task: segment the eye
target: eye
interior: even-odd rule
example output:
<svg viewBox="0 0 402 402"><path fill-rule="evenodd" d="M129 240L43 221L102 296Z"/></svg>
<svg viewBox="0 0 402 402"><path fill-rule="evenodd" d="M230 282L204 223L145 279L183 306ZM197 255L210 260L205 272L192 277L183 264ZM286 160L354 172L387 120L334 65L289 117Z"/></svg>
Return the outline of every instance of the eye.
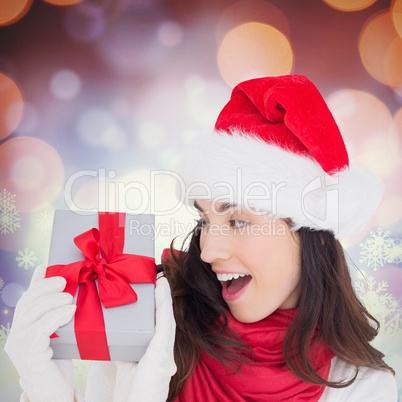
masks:
<svg viewBox="0 0 402 402"><path fill-rule="evenodd" d="M247 221L233 220L229 220L230 224L234 229L238 229L246 226L250 223Z"/></svg>
<svg viewBox="0 0 402 402"><path fill-rule="evenodd" d="M208 222L202 219L198 219L198 221L196 218L195 222L197 223L197 227L200 228L204 228L208 226L209 224Z"/></svg>

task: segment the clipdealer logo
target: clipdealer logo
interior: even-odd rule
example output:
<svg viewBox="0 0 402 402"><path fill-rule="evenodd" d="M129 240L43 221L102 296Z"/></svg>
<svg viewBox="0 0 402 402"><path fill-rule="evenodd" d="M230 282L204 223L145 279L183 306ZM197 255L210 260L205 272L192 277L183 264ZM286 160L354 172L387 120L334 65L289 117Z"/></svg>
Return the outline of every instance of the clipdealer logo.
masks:
<svg viewBox="0 0 402 402"><path fill-rule="evenodd" d="M185 181L177 172L166 170L158 170L150 171L146 183L133 180L128 182L116 180L117 175L115 171L111 170L107 172L104 167L97 170L82 170L75 173L68 178L65 185L65 202L68 208L81 215L95 214L99 211L119 211L134 214L150 213L156 216L166 216L176 214L184 205L192 215L196 215L192 201L199 200L212 200L212 209L218 202L227 202L242 206L246 211L255 214L264 209L274 216L279 212L284 217L281 203L285 203L290 211L287 217L291 218L294 211L297 218L301 216L306 225L324 229L330 227L336 234L339 227L339 200L338 177L328 175L315 177L299 188L298 194L292 195L292 187L285 182L274 183L255 182L243 184L242 170L238 167L235 178L230 182L221 181L210 185L200 181L186 185ZM73 194L83 178L97 178L97 205L86 209L79 206L74 200ZM167 207L161 203L161 197L157 190L160 184L159 180L167 180L172 186L171 195L176 194L176 201ZM135 199L137 208L130 208L127 199ZM264 207L254 209L255 204ZM216 207L214 213L220 213ZM288 205L294 205L294 210Z"/></svg>
<svg viewBox="0 0 402 402"><path fill-rule="evenodd" d="M188 186L180 175L174 171L162 170L150 171L149 186L140 181L123 182L114 180L117 176L115 171L106 172L106 169L102 168L98 170L82 170L75 173L68 178L65 185L64 199L68 208L82 215L94 214L98 211L113 210L136 214L141 214L147 211L152 214L162 216L174 214L184 205L190 208L191 201L205 199L213 199L215 204L223 200L230 202L241 200L243 207L253 214L252 203L256 200L266 200L270 202L270 209L273 214L276 210L277 192L287 183L272 184L271 189L264 183L257 182L248 184L243 190L241 168L238 169L235 185L223 181L213 184L212 188L204 182L195 182ZM74 200L73 195L78 181L86 177L98 178L97 208L81 208ZM175 181L177 200L175 205L166 209L157 208L156 204L157 184L157 178L163 179L165 177ZM130 192L135 192L139 206L133 210L127 204L127 197ZM214 194L218 191L221 196L214 198ZM259 189L258 194L253 194L254 189ZM188 209L193 213L193 208Z"/></svg>

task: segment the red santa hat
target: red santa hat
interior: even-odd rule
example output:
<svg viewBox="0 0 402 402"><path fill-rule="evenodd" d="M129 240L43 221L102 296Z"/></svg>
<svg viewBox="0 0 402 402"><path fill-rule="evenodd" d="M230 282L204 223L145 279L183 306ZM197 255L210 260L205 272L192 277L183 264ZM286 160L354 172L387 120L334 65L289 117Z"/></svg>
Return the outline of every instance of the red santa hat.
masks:
<svg viewBox="0 0 402 402"><path fill-rule="evenodd" d="M348 155L341 134L333 117L319 91L306 77L297 75L253 79L241 83L233 89L231 98L218 116L214 132L195 137L186 148L178 169L186 189L180 188L188 203L198 199L207 199L241 205L253 210L268 211L280 218L291 218L294 224L294 230L304 227L320 230L330 230L338 237L351 235L362 229L368 222L381 200L383 189L381 181L372 173L362 168L349 166Z"/></svg>

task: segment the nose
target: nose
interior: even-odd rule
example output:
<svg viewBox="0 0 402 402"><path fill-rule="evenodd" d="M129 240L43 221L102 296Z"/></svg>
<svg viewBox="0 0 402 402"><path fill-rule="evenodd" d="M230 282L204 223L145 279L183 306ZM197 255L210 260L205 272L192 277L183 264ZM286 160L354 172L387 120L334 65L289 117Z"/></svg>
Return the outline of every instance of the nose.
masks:
<svg viewBox="0 0 402 402"><path fill-rule="evenodd" d="M211 264L214 262L221 260L228 260L231 258L232 254L230 239L230 235L228 234L220 233L220 230L214 232L210 230L206 233L201 233L200 242L200 247L201 251L200 258L205 262Z"/></svg>

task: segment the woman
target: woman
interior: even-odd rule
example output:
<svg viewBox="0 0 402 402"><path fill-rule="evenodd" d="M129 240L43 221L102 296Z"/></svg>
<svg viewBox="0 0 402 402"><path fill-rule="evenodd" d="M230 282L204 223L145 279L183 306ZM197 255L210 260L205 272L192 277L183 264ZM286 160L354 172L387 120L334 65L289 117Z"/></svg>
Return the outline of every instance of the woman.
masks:
<svg viewBox="0 0 402 402"><path fill-rule="evenodd" d="M140 364L117 362L94 362L90 370L85 401L92 401L205 401L397 401L396 386L392 369L382 360L383 354L368 344L378 333L378 323L360 303L354 293L342 248L337 238L355 233L367 223L381 199L382 185L374 175L362 169L349 167L347 152L337 126L324 101L312 83L302 76L284 76L252 80L239 84L233 91L231 99L219 115L215 133L195 139L186 151L179 168L186 188L186 200L197 208L201 217L193 232L187 254L172 251L164 259L164 271L172 292L174 316L172 312L169 286L165 278L158 279L156 290L156 334ZM30 288L17 307L6 349L21 375L22 400L83 400L73 388L71 362L52 361L47 337L75 314L69 296L62 293L66 282L61 278L44 278L44 267L36 271ZM29 339L34 340L34 347L28 348Z"/></svg>
<svg viewBox="0 0 402 402"><path fill-rule="evenodd" d="M170 383L170 394L172 398L178 394L181 401L202 400L236 401L240 400L377 401L396 401L396 390L390 368L382 360L383 355L368 344L378 333L370 324L376 322L355 296L341 245L329 231L315 231L305 228L292 232L287 221L278 220L271 226L273 234L256 238L251 232L257 233L266 223L263 215L255 215L232 207L223 215L210 214L199 223L203 228L194 232L188 254L178 258L168 271L168 277L173 289L174 310L182 313L176 316L176 342L175 355L178 371ZM216 238L225 234L215 232L215 239L209 232L218 224L231 226L231 232L224 240ZM227 317L229 328L241 336L240 342L236 335L225 333L223 317ZM209 211L209 201L202 201L202 211ZM318 350L311 360L311 345L316 345ZM221 364L228 366L229 375L221 368ZM185 383L190 368L195 370ZM232 280L237 273L247 275ZM220 320L223 324L219 329L215 324ZM242 340L253 349L248 350Z"/></svg>

